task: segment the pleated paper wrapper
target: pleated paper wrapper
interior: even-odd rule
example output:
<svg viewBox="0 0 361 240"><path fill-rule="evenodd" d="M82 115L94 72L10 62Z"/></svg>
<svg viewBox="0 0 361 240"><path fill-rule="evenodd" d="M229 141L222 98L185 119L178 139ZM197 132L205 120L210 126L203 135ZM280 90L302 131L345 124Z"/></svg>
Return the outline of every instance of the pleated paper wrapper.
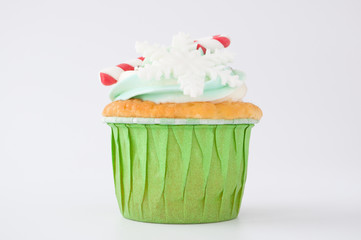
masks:
<svg viewBox="0 0 361 240"><path fill-rule="evenodd" d="M225 221L235 219L238 215L247 175L247 165L249 142L251 129L254 125L251 120L247 123L205 124L195 123L180 125L176 123L171 124L127 123L118 119L109 119L104 119L111 128L112 134L112 156L115 191L121 213L126 218L138 221L160 223L201 223Z"/></svg>

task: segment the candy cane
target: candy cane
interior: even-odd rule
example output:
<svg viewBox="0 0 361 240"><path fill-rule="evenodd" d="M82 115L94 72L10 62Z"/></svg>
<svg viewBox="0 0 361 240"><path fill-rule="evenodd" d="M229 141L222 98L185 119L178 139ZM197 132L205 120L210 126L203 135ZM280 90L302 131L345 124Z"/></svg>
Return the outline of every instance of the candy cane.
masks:
<svg viewBox="0 0 361 240"><path fill-rule="evenodd" d="M230 44L230 38L222 35L214 35L216 36L205 38L200 39L193 41L199 44L197 44L197 49L201 48L202 49L204 54L205 54L207 49L211 51L215 51L213 50L218 49L227 48Z"/></svg>
<svg viewBox="0 0 361 240"><path fill-rule="evenodd" d="M144 60L144 57L138 57L140 58L130 61L117 65L117 66L105 69L100 72L100 78L102 83L107 86L114 84L117 82L121 74L125 71L134 71L134 68L140 66ZM204 54L205 54L207 50L213 51L217 49L227 48L230 44L230 38L222 35L214 35L216 36L205 38L200 39L193 41L197 43L197 49L201 48Z"/></svg>
<svg viewBox="0 0 361 240"><path fill-rule="evenodd" d="M107 86L114 84L117 82L121 74L126 71L134 71L134 68L137 67L141 65L144 59L144 57L138 57L140 58L136 59L122 63L114 67L109 68L105 69L100 72L100 78L102 83Z"/></svg>

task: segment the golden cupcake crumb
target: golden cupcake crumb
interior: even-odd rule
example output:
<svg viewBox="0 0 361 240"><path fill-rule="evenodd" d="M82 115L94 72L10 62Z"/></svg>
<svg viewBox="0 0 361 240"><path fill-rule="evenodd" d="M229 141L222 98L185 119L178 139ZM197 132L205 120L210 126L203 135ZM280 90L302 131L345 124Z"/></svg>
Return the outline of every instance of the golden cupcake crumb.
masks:
<svg viewBox="0 0 361 240"><path fill-rule="evenodd" d="M137 99L132 99L128 100L121 100L115 101L109 104L103 109L103 117L129 117L152 118L182 118L205 119L251 119L260 120L262 116L262 112L260 108L251 103L241 102L223 102L219 103L203 102L173 103L163 103L157 104L150 101L144 101Z"/></svg>

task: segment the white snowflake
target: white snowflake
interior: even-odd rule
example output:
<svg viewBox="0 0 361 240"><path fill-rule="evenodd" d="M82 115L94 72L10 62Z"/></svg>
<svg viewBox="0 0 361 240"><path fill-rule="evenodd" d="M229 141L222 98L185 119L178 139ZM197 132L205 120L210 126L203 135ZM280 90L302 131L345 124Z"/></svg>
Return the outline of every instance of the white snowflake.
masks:
<svg viewBox="0 0 361 240"><path fill-rule="evenodd" d="M152 45L146 42L140 43L136 42L136 51L146 58L144 62L138 69L140 77L147 79L154 79L159 80L163 79L176 78L184 94L192 97L196 97L203 94L204 84L207 79L214 79L219 77L223 85L227 84L231 87L241 86L242 82L238 75L232 74L232 70L226 65L234 60L232 55L224 49L218 49L212 52L207 50L204 55L201 49L197 50L197 45L188 34L180 33L173 37L172 43L170 47L158 45Z"/></svg>

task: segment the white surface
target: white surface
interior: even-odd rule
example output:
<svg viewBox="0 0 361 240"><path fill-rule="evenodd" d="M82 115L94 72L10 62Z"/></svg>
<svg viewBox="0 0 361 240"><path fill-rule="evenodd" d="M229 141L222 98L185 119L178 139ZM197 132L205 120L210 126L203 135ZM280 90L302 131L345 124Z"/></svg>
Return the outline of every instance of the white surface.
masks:
<svg viewBox="0 0 361 240"><path fill-rule="evenodd" d="M361 1L300 1L182 1L176 2L170 1L4 1L0 3L0 58L1 74L0 97L1 120L0 129L0 239L228 239L361 239L361 173L361 128L360 97L361 81ZM108 99L109 88L102 86L96 76L100 69L137 57L133 46L136 40L148 40L152 42L169 43L172 35L179 31L190 32L195 38L216 34L226 34L232 37L231 49L237 54L234 65L247 73L248 93L246 99L261 106L265 117L252 131L247 185L239 218L234 221L216 224L192 225L161 225L140 223L124 220L118 210L113 189L110 149L110 129L100 121L100 114Z"/></svg>

